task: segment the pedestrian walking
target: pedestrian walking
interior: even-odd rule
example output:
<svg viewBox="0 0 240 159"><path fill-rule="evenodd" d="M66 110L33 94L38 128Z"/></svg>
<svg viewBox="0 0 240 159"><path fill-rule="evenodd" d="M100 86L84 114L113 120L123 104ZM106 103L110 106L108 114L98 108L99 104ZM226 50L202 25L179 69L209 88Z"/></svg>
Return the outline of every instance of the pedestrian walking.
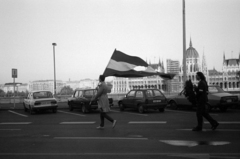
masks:
<svg viewBox="0 0 240 159"><path fill-rule="evenodd" d="M97 127L97 129L104 129L104 118L105 118L111 122L113 123L112 126L112 128L114 128L116 124L117 121L113 119L107 114L110 110L108 97L107 92L108 94L108 88L105 82L105 77L104 75L100 75L99 78L99 82L97 90L97 94L94 99L95 100L99 99L98 100L98 107L100 110L100 119L101 121L100 126Z"/></svg>
<svg viewBox="0 0 240 159"><path fill-rule="evenodd" d="M208 100L208 85L205 77L203 73L201 72L197 72L196 75L197 80L199 81L198 86L194 86L194 89L196 93L197 101L197 109L196 113L197 117L198 125L191 130L194 131L202 131L203 119L203 117L208 120L212 127L212 130L214 130L218 127L219 123L210 116L206 108Z"/></svg>

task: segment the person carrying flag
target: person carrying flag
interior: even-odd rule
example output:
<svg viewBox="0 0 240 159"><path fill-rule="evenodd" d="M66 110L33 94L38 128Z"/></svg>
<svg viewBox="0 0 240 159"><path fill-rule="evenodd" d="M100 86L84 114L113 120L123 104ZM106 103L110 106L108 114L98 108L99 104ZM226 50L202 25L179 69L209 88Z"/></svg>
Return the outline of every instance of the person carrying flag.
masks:
<svg viewBox="0 0 240 159"><path fill-rule="evenodd" d="M113 123L112 128L114 128L116 124L117 121L112 119L107 113L110 111L109 102L107 92L108 94L108 88L105 82L105 77L104 75L100 75L99 78L99 83L97 91L97 95L95 97L92 101L99 99L98 100L98 107L100 110L100 117L101 121L100 126L97 127L97 129L104 129L104 118L108 119L109 121Z"/></svg>

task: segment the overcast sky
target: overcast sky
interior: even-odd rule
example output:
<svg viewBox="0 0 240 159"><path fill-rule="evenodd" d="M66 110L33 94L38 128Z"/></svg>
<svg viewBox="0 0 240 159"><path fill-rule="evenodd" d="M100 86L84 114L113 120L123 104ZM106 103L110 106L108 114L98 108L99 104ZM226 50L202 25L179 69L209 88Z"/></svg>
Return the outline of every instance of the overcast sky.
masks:
<svg viewBox="0 0 240 159"><path fill-rule="evenodd" d="M11 71L12 67L18 69L18 77L15 81L25 83L35 80L40 80L53 79L54 75L53 60L53 48L52 43L57 43L56 49L56 75L57 79L65 81L70 80L78 80L88 78L97 79L99 75L103 73L115 48L127 54L134 56L138 56L153 63L162 60L166 66L166 59L168 58L182 62L183 46L182 7L182 0L0 0L0 84L12 82ZM186 48L188 48L191 36L193 46L198 52L201 58L204 51L207 60L207 64L209 69L215 68L220 71L222 70L223 55L224 51L227 58L238 58L240 51L240 0L185 0L186 6Z"/></svg>

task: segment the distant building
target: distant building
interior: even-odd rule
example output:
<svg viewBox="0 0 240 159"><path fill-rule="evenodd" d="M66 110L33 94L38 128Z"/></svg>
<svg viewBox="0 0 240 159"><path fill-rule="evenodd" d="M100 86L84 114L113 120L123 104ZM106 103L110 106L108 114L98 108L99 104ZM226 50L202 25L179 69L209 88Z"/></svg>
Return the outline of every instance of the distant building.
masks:
<svg viewBox="0 0 240 159"><path fill-rule="evenodd" d="M5 93L10 92L14 92L14 85L15 87L15 93L17 90L19 85L23 84L21 83L15 83L15 86L14 83L5 83L3 87L3 90Z"/></svg>
<svg viewBox="0 0 240 159"><path fill-rule="evenodd" d="M44 90L51 91L53 94L54 90L54 80L40 80L36 81L33 81L29 82L29 91L42 90ZM59 93L61 90L66 84L66 83L60 80L56 80L56 93Z"/></svg>
<svg viewBox="0 0 240 159"><path fill-rule="evenodd" d="M17 91L20 92L28 92L29 90L29 84L25 83L25 84L18 85L17 87Z"/></svg>
<svg viewBox="0 0 240 159"><path fill-rule="evenodd" d="M99 82L98 80L86 79L81 79L83 80L75 81L68 81L66 82L66 86L68 86L74 90L78 88L84 88L82 89L87 88L96 88Z"/></svg>
<svg viewBox="0 0 240 159"><path fill-rule="evenodd" d="M67 81L66 84L66 86L68 86L74 90L78 88L80 88L80 81Z"/></svg>
<svg viewBox="0 0 240 159"><path fill-rule="evenodd" d="M206 77L208 80L208 74L206 62L204 54L203 53L202 63L200 62L200 58L198 53L196 49L194 48L193 48L191 39L190 38L190 43L189 47L186 51L186 68L187 80L191 80L194 84L197 84L198 82L196 78L196 73L200 71L203 72L203 73ZM184 65L180 66L179 79L180 85L180 89L182 90L184 86L183 75L183 66Z"/></svg>
<svg viewBox="0 0 240 159"><path fill-rule="evenodd" d="M167 73L170 73L175 74L174 78L171 80L166 81L169 83L167 85L169 93L170 92L179 92L179 88L180 90L179 85L180 85L179 78L179 69L180 65L179 61L175 60L167 59L167 65L166 70L167 68Z"/></svg>
<svg viewBox="0 0 240 159"><path fill-rule="evenodd" d="M239 91L239 79L236 78L236 74L239 70L240 72L240 53L238 58L225 59L225 53L223 56L223 61L222 72L215 70L215 67L213 70L209 70L209 84L214 85L218 85L222 88L227 91Z"/></svg>
<svg viewBox="0 0 240 159"><path fill-rule="evenodd" d="M86 79L82 79L84 80L80 80L79 87L80 88L96 88L99 82L98 80Z"/></svg>

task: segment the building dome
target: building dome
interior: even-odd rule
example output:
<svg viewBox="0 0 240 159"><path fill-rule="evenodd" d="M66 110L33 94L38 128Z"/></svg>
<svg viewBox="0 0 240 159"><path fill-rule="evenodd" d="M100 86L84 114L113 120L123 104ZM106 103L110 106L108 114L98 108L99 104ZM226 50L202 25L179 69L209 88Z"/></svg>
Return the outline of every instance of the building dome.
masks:
<svg viewBox="0 0 240 159"><path fill-rule="evenodd" d="M198 53L195 49L195 48L192 47L192 43L190 39L190 45L186 52L186 58L199 58L199 54Z"/></svg>

